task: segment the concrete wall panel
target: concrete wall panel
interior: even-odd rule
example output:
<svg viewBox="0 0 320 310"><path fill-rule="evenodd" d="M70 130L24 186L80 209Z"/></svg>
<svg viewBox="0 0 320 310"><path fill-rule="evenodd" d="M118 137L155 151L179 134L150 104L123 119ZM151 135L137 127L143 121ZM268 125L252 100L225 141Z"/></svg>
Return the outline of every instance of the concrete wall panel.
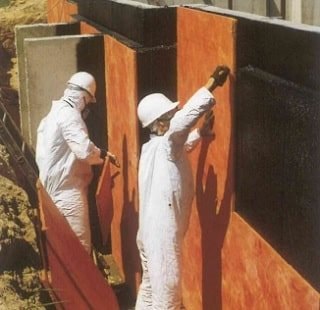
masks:
<svg viewBox="0 0 320 310"><path fill-rule="evenodd" d="M42 229L44 238L42 240L47 257L42 257L44 261L44 266L48 268L51 273L46 280L54 294L58 297L57 302L60 308L60 302L63 309L70 310L79 309L106 309L115 310L119 309L118 303L114 292L103 277L91 258L85 250L74 233L71 229L67 221L59 211L50 198L48 194L39 182L37 185L38 189L38 197L40 204L39 208L40 212Z"/></svg>
<svg viewBox="0 0 320 310"><path fill-rule="evenodd" d="M31 39L25 39L24 50L25 48L26 66L27 100L29 108L29 112L32 117L32 121L30 121L30 144L35 148L36 138L36 131L41 119L50 109L52 100L58 99L62 96L67 81L73 73L86 68L90 68L88 61L89 57L93 57L96 53L92 53L92 51L101 49L101 38L92 36L82 36L67 36ZM99 121L96 120L97 129ZM95 108L100 110L100 106ZM88 70L90 72L95 73L94 71Z"/></svg>
<svg viewBox="0 0 320 310"><path fill-rule="evenodd" d="M320 26L320 2L318 1L312 0L308 0L306 1L302 1L302 22L308 24Z"/></svg>
<svg viewBox="0 0 320 310"><path fill-rule="evenodd" d="M139 99L152 92L162 91L174 100L176 96L176 49L172 47L166 47L134 50L123 43L107 35L105 45L106 55L107 96L108 106L108 135L109 149L119 157L122 166L120 170L112 166L111 173L115 175L113 192L114 208L114 216L112 224L112 252L118 265L130 286L134 295L139 285L141 268L136 243L136 236L138 225L138 200L137 181L138 161L141 144L146 138L146 132L140 131L136 111Z"/></svg>
<svg viewBox="0 0 320 310"><path fill-rule="evenodd" d="M214 109L215 117L215 123L214 128L216 136L213 142L209 139L203 141L201 145L191 157L195 177L196 193L189 229L185 240L183 272L183 300L187 309L220 309L222 305L221 297L222 285L222 265L221 256L224 238L227 230L232 206L232 198L234 194L234 186L232 122L233 99L232 86L233 74L235 67L235 20L189 9L179 8L177 13L178 31L177 43L178 98L180 102L184 102L201 86L205 84L210 75L218 64L225 64L229 66L232 72L231 77L222 88L216 89L215 94L217 104Z"/></svg>
<svg viewBox="0 0 320 310"><path fill-rule="evenodd" d="M320 80L319 76L320 68L318 53L320 49L320 27L305 25L299 25L276 19L268 19L256 15L221 9L210 6L197 6L203 11L215 13L237 19L238 23L237 32L237 46L236 51L237 65L239 68L251 65L270 73L302 86L319 91L320 89Z"/></svg>
<svg viewBox="0 0 320 310"><path fill-rule="evenodd" d="M316 219L318 219L317 180L317 170L310 167L317 162L317 105L320 87L319 80L320 64L318 54L320 46L320 31L315 27L296 25L281 21L266 20L255 16L247 16L229 12L228 16L238 17L237 36L237 60L238 72L242 71L242 67L259 69L239 75L236 86L237 110L236 116L237 154L237 195L236 210L247 219L254 228L261 233L275 249L315 287L319 288L319 270L316 266L319 256L317 237L319 224ZM250 181L256 186L249 186ZM255 74L260 71L264 74Z"/></svg>
<svg viewBox="0 0 320 310"><path fill-rule="evenodd" d="M115 260L125 279L131 286L134 295L139 281L140 263L135 242L138 222L137 173L138 158L139 154L138 133L138 123L136 115L136 109L138 97L137 88L137 56L135 51L109 36L106 36L105 41L106 72L108 111L108 147L111 152L117 155L122 168L111 167L111 175L113 176L114 186L112 191L114 204L114 215L111 229L112 243L112 252Z"/></svg>
<svg viewBox="0 0 320 310"><path fill-rule="evenodd" d="M94 1L76 0L79 8L79 14L83 17L95 22L95 23L119 34L146 47L161 45L165 45L174 44L176 37L176 32L174 31L176 18L175 13L175 8L154 6L133 1L127 1L123 0L117 1L112 1L108 0L104 1Z"/></svg>
<svg viewBox="0 0 320 310"><path fill-rule="evenodd" d="M316 93L252 67L241 69L237 82L244 95L238 100L237 125L238 138L237 145L238 176L237 183L237 209L273 246L296 270L316 288L320 290L320 271L319 267L320 255L320 199L319 195L320 173L319 151L320 153L319 128L320 111L319 107L320 93Z"/></svg>
<svg viewBox="0 0 320 310"><path fill-rule="evenodd" d="M295 310L306 309L314 310L318 309L320 304L319 293L312 288L281 256L236 213L233 212L224 244L222 255L223 288L222 293L223 306L222 309L236 309L242 310L253 309L291 309ZM210 308L213 309L220 309L222 308Z"/></svg>
<svg viewBox="0 0 320 310"><path fill-rule="evenodd" d="M251 303L259 296L263 296L261 300L267 300L272 303L272 308L286 308L295 307L299 309L309 307L316 309L319 304L318 293L295 271L287 264L292 262L278 259L275 250L268 247L265 241L251 229L243 230L238 225L243 221L237 214L232 214L232 218L237 220L232 221L228 228L228 232L242 230L241 239L232 238L225 242L222 251L216 249L216 237L209 237L216 235L221 236L221 223L208 220L209 224L205 227L200 223L201 215L200 211L204 212L202 208L198 207L198 215L194 212L188 237L193 243L193 250L189 253L202 253L197 255L189 255L187 259L188 263L187 274L190 284L189 289L192 293L192 287L202 290L203 303L193 308L205 307L203 309L209 308L214 304L218 309L222 306L231 309L238 308L249 309L259 307ZM249 93L245 88L243 83L237 83L236 110L237 124L246 127L248 123L248 116L254 111L258 112L251 119L257 121L246 134L237 125L236 134L237 140L250 148L253 161L248 158L248 153L237 146L236 152L237 167L236 165L237 185L236 207L242 200L245 207L250 201L252 214L258 207L258 211L267 199L273 200L276 205L267 204L265 209L271 209L284 202L284 199L292 198L295 204L300 200L299 195L308 188L307 199L303 199L304 203L298 212L297 208L287 212L288 217L282 215L282 220L277 222L280 226L286 223L285 232L276 236L281 239L290 239L292 243L292 251L297 251L296 241L305 238L305 245L311 242L314 246L310 260L309 267L318 261L317 256L318 252L314 237L308 238L317 228L316 220L318 212L315 206L306 207L310 197L310 191L318 182L307 185L303 182L293 190L295 194L291 195L281 184L295 184L297 175L301 175L298 166L294 168L283 168L287 177L292 172L296 177L283 178L281 183L279 177L276 184L281 186L273 188L280 193L279 195L258 193L253 180L257 174L261 174L259 168L269 166L266 170L268 174L288 158L286 165L294 164L299 156L305 156L301 154L301 145L297 147L296 155L288 156L288 143L298 136L305 132L301 126L302 119L299 110L305 116L308 110L312 119L316 114L312 112L316 106L314 98L318 98L318 93L310 91L315 95L291 96L286 88L275 82L269 86L257 86L258 81L254 82L251 80L246 84L255 94L262 96L257 100L243 113L240 119L238 114L250 101ZM236 47L233 52L237 59L237 70L242 66L251 62L256 63L273 72L277 72L281 75L298 81L302 90L307 86L317 89L318 71L315 49L311 48L317 45L318 39L315 33L302 28L296 31L284 24L270 22L265 23L255 18L248 20L240 18L237 23L236 38ZM267 118L258 119L262 109L254 106L260 103L263 97L273 96L274 112L270 114L267 132L277 135L281 132L286 136L277 151L270 151L274 158L281 148L284 154L277 159L282 161L275 166L270 160L261 159L261 167L253 166L254 161L258 159L258 155L278 144L277 138L273 141L263 138L253 139L257 129L256 125L265 126ZM182 50L178 35L178 63L181 57L180 53L186 56L185 61L178 66L178 72L181 72L180 67L195 58L189 51L193 46L184 45ZM248 248L244 240L250 240L261 245L260 252L251 252L249 257L243 254L239 255L238 247ZM289 46L295 42L300 57L304 61L296 62L288 59ZM259 190L269 189L272 180L264 175L261 179ZM280 126L293 125L292 121L298 122L296 135L292 129L285 134ZM297 120L283 121L283 116L291 111L298 114ZM202 265L197 269L201 275L191 275L189 270L200 261ZM303 225L308 222L305 232L297 233L296 237L293 237L297 226ZM265 266L269 266L271 257L274 262L273 271L265 273ZM276 227L263 234L264 238L277 231ZM216 190L216 181L204 183L212 186L214 194ZM317 144L311 143L316 140L310 137L309 147L315 149ZM206 281L211 281L211 285L207 286L213 290L206 294ZM253 181L252 186L240 183L245 179ZM250 193L250 198L243 202L243 193ZM270 217L270 222L272 222L271 214L261 217L261 222L267 221L266 217ZM293 103L285 101L294 96L298 106ZM306 138L301 138L297 145L303 141L303 151L306 145ZM256 272L250 276L250 266L255 266ZM279 268L284 275L281 280L277 278ZM287 254L290 247L288 244L281 249ZM307 121L308 133L311 134L311 123ZM277 85L284 93L276 95ZM278 44L276 48L272 47L271 38ZM198 49L199 59L206 59ZM274 210L272 217L280 216L278 212ZM303 96L308 103L303 109ZM219 169L214 169L217 173L217 178L219 182ZM255 203L258 197L262 198L260 203ZM190 298L195 298L197 293L193 292ZM239 280L231 279L230 275L234 275ZM248 275L253 278L246 284ZM180 25L179 18L181 9L179 9L178 20L178 26ZM196 41L198 48L204 45ZM221 117L216 116L216 123L218 123ZM309 167L314 161L313 159L309 165L304 165L305 168ZM183 80L179 75L178 81L189 82ZM263 226L254 226L259 231ZM279 296L281 293L282 299L269 296ZM251 170L251 175L247 174L249 166ZM185 88L192 89L192 83ZM281 114L276 102L281 106ZM211 211L209 210L206 218L208 219ZM285 109L285 106L293 106L292 108ZM313 168L314 177L315 181L316 172ZM301 245L301 257L304 253ZM301 215L308 213L308 218ZM294 217L298 220L293 225ZM271 288L267 283L274 283ZM178 86L179 94L182 86ZM292 201L288 202L288 206L292 205ZM289 225L289 217L293 222ZM202 35L192 35L198 38ZM287 138L292 134L292 140ZM278 40L273 39L279 37L283 38ZM314 72L313 78L309 73ZM180 30L181 38L184 34ZM286 54L288 61L284 61ZM188 72L195 72L189 68ZM206 51L211 49L205 46ZM238 275L245 274L244 278ZM305 71L308 67L309 74ZM218 102L216 109L220 107ZM245 272L242 270L245 264ZM196 241L201 238L202 242ZM194 73L193 77L199 75ZM283 104L278 102L284 100ZM301 193L296 197L297 192ZM298 286L298 293L295 291ZM266 108L270 113L270 108ZM278 123L274 122L278 118ZM222 145L220 141L217 145ZM273 241L272 246L276 246ZM312 268L317 268L314 264ZM243 165L246 161L247 166ZM296 50L292 53L295 55ZM262 92L266 91L267 95Z"/></svg>
<svg viewBox="0 0 320 310"><path fill-rule="evenodd" d="M196 184L196 196L189 229L185 240L184 261L183 297L186 308L195 309L265 309L307 308L316 309L319 304L319 294L295 271L247 224L235 213L230 213L232 206L234 168L232 162L232 150L233 142L232 131L234 124L232 120L232 106L233 98L230 92L230 85L226 84L224 88L215 90L217 100L215 126L216 139L212 142L204 141L199 151L192 155L191 159L194 167ZM213 63L227 63L234 71L236 64L232 57L236 54L235 28L233 20L205 13L179 8L178 16L178 99L184 101L201 83L205 76L209 75L208 61L198 62L210 58ZM205 33L207 28L220 30L210 39ZM198 27L189 27L194 22Z"/></svg>
<svg viewBox="0 0 320 310"><path fill-rule="evenodd" d="M52 36L78 34L79 32L79 24L52 24L22 25L16 26L15 30L16 34L16 42L18 62L19 78L19 94L20 116L21 128L22 134L27 142L31 144L30 129L30 125L31 121L29 108L26 95L27 90L26 79L26 67L25 60L24 39L29 38L52 37Z"/></svg>
<svg viewBox="0 0 320 310"><path fill-rule="evenodd" d="M249 13L266 16L267 14L267 1L255 0L248 1L238 0L233 0L233 2L232 9Z"/></svg>

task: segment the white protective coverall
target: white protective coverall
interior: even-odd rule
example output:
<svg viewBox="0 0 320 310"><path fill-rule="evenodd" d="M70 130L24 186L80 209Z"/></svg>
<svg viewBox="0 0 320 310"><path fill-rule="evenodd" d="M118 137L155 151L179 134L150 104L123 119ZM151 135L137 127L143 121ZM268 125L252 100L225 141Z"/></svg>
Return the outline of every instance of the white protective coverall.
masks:
<svg viewBox="0 0 320 310"><path fill-rule="evenodd" d="M91 164L100 164L104 161L100 157L100 151L89 138L87 128L82 118L81 113L85 106L81 91L65 89L64 95L60 100L52 102L52 106L50 112L41 120L37 134L36 161L39 168L39 178L55 204L68 221L72 229L78 237L86 250L90 253L91 249L91 236L89 222L89 217L87 196L88 188L92 178Z"/></svg>
<svg viewBox="0 0 320 310"><path fill-rule="evenodd" d="M151 135L150 140L143 145L139 165L139 228L137 236L137 244L139 249L142 265L142 282L139 289L136 306L136 310L149 309L180 309L181 303L181 289L180 270L181 248L184 235L187 230L194 192L193 176L186 152L192 150L200 140L199 129L195 129L190 134L190 130L204 113L212 108L214 104L213 94L203 87L194 94L181 110L177 112L171 120L169 130L162 136Z"/></svg>

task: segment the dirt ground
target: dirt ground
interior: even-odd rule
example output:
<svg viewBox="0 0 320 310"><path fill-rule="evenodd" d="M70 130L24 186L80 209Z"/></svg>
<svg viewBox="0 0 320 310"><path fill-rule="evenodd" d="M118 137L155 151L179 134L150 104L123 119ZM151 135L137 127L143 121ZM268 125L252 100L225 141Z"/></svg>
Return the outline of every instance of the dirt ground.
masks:
<svg viewBox="0 0 320 310"><path fill-rule="evenodd" d="M30 205L29 198L24 190L19 186L14 169L10 164L10 158L4 146L0 144L0 310L31 309L44 309L43 292L38 276L38 271L40 267L40 262L33 222L34 218L34 206ZM46 22L46 0L0 0L0 98L19 127L18 73L17 68L14 27L19 24L29 24L41 22Z"/></svg>

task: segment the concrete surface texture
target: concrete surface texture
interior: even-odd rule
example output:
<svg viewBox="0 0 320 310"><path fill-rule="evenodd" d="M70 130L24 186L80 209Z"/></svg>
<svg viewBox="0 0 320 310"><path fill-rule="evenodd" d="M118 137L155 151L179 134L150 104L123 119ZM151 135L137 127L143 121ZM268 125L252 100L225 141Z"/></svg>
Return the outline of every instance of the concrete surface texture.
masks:
<svg viewBox="0 0 320 310"><path fill-rule="evenodd" d="M32 134L30 127L31 122L30 117L31 109L30 105L34 104L32 97L30 102L28 102L27 93L27 74L25 60L26 62L25 56L26 50L25 52L24 40L28 38L38 38L51 37L64 33L65 35L70 34L75 34L79 33L79 24L49 24L37 24L36 26L32 25L18 25L15 29L16 37L15 37L17 52L18 61L19 79L19 95L20 117L20 122L21 130L22 134L27 142L31 145L32 143L32 136L34 137L34 133ZM38 57L43 59L42 55L38 55ZM33 110L33 114L38 112ZM42 114L39 115L42 117Z"/></svg>
<svg viewBox="0 0 320 310"><path fill-rule="evenodd" d="M35 148L36 142L37 128L41 119L48 113L51 107L52 100L57 100L61 98L66 87L66 83L72 74L78 71L78 61L77 56L79 44L89 44L94 47L93 41L97 39L86 35L84 36L73 36L71 39L65 36L46 38L24 39L25 55L28 69L26 72L27 93L26 95L29 115L32 115L32 121L29 122L29 128L30 138L29 143ZM63 71L57 69L63 66ZM46 68L45 72L42 68Z"/></svg>

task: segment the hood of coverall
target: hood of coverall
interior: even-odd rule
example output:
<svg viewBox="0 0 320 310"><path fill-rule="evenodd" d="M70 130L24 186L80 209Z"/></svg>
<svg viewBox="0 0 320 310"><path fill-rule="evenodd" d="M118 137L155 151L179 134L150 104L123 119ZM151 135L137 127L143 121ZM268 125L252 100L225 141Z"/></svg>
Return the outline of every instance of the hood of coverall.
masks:
<svg viewBox="0 0 320 310"><path fill-rule="evenodd" d="M65 101L74 108L75 108L80 112L82 112L85 108L88 103L85 99L86 97L86 92L81 90L79 90L67 89L69 88L65 89L63 97L62 96L61 100Z"/></svg>

